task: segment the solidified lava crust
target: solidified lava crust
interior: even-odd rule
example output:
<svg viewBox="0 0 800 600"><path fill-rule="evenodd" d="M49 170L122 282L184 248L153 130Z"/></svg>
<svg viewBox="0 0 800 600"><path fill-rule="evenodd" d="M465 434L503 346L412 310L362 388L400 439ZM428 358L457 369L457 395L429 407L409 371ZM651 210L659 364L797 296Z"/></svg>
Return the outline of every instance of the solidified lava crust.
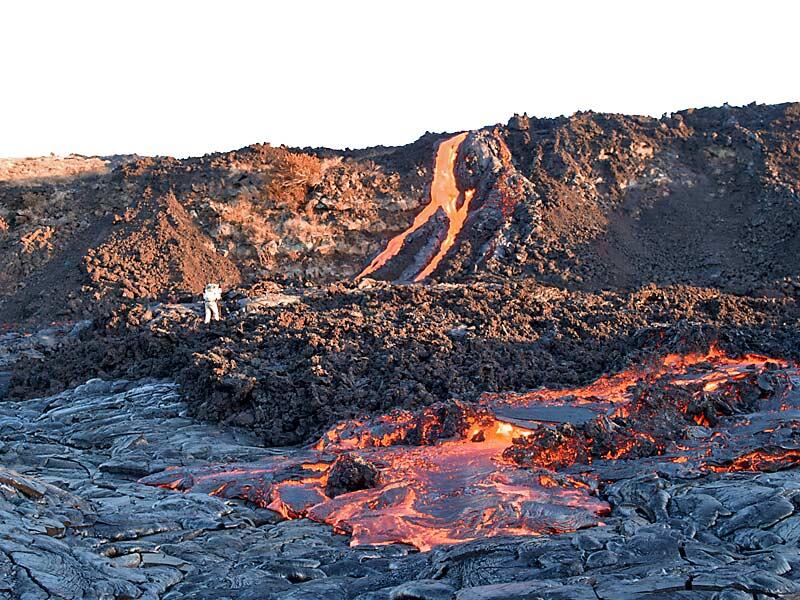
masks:
<svg viewBox="0 0 800 600"><path fill-rule="evenodd" d="M53 393L95 377L170 377L180 381L194 416L244 427L256 432L266 445L309 444L343 420L374 416L397 410L413 410L454 397L473 402L483 393L585 385L602 375L644 362L654 355L706 350L713 341L732 356L752 351L782 359L800 359L796 326L800 313L794 300L740 297L692 287L648 288L629 293L607 292L600 294L559 290L526 280L500 283L484 282L453 286L402 286L379 284L361 289L344 285L287 296L294 303L260 307L249 312L230 310L227 320L205 328L194 313L180 305L164 305L150 311L144 306L114 313L80 334L80 353L68 344L48 349L43 360L17 364L11 376L10 392L22 397Z"/></svg>

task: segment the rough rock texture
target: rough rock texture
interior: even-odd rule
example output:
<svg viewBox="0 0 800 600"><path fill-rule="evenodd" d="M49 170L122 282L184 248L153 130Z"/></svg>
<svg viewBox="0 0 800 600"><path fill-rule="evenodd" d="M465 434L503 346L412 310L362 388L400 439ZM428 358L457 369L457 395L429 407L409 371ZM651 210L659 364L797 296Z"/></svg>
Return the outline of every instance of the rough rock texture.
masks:
<svg viewBox="0 0 800 600"><path fill-rule="evenodd" d="M0 272L0 288L4 297L2 323L15 322L33 315L43 308L48 308L42 319L33 319L37 323L64 318L80 307L74 302L79 296L84 280L81 275L81 260L86 250L102 233L114 213L131 202L122 185L111 185L109 172L115 161L95 160L32 159L28 161L14 161L3 170L0 162L0 259L5 267ZM31 303L29 315L21 314L21 304ZM24 299L18 294L26 288L32 289Z"/></svg>
<svg viewBox="0 0 800 600"><path fill-rule="evenodd" d="M359 158L345 159L341 153L321 152L320 156L261 144L238 151L185 160L146 158L108 163L114 170L67 174L63 178L19 177L12 173L0 182L0 258L12 267L0 274L0 322L33 324L91 315L119 300L120 293L128 289L135 298L153 296L163 299L175 290L199 291L196 281L216 279L229 286L238 282L241 274L248 283L268 277L283 281L332 280L357 272L375 240L387 228L402 228L423 200L427 169L439 137L429 136L406 148L365 150ZM378 166L369 157L390 154L404 172ZM48 173L51 162L32 170L41 175ZM151 263L166 251L168 265ZM199 250L201 258L190 268L180 263L193 260Z"/></svg>
<svg viewBox="0 0 800 600"><path fill-rule="evenodd" d="M702 285L736 293L792 297L800 284L794 257L800 250L797 225L800 220L800 104L690 109L660 119L589 113L551 119L521 117L468 134L454 166L459 187L476 191L464 228L432 276L438 280L464 280L479 272L507 276L525 275L572 289L625 289L650 283ZM169 213L181 206L209 254L227 274L226 257L248 283L267 278L286 283L326 283L356 276L390 238L407 228L428 199L434 154L444 135L427 134L409 146L345 151L274 148L264 144L193 159L151 158L107 163L114 171L65 170L63 178L17 177L0 180L0 258L12 267L3 272L0 322L38 322L85 316L95 311L97 301L85 302L84 297L104 292L104 285L86 271L88 266L101 271L113 268L117 277L161 298L173 289L197 290L183 269L158 270L159 276L140 276L148 257L135 255L128 244L102 246L112 254L97 265L97 251L125 214L147 212L152 198L174 198L157 209ZM389 279L401 277L446 232L447 220L439 217L410 237L406 248L377 275ZM199 245L177 234L172 241L175 255L191 254ZM209 278L220 274L206 263Z"/></svg>
<svg viewBox="0 0 800 600"><path fill-rule="evenodd" d="M11 392L19 396L52 393L94 377L175 377L181 384L196 416L246 426L258 432L270 446L312 441L340 420L400 408L410 409L454 397L470 399L485 391L521 391L543 385L562 386L586 383L655 351L661 353L706 349L714 341L730 353L756 352L777 358L798 358L797 330L800 311L794 299L747 298L684 286L663 289L650 287L629 294L569 292L523 280L509 283L478 282L467 285L405 286L362 283L362 289L344 286L290 292L298 301L280 306L253 306L251 311L228 312L228 319L209 328L201 326L198 306L180 305L130 309L85 331L80 353L69 347L51 349L42 361L19 365L14 371Z"/></svg>
<svg viewBox="0 0 800 600"><path fill-rule="evenodd" d="M176 283L195 293L201 291L207 282L217 282L226 289L238 283L241 276L236 266L228 258L218 255L213 243L202 232L196 223L170 192L159 198L147 192L145 198L134 207L127 209L116 221L112 232L101 244L88 250L84 262L94 291L92 299L99 300L110 290L119 291L123 298L153 299L167 291L174 291Z"/></svg>
<svg viewBox="0 0 800 600"><path fill-rule="evenodd" d="M514 217L506 254L498 257L497 272L536 272L541 279L584 288L638 286L647 283L690 283L740 293L794 293L798 284L796 263L789 257L796 255L800 241L797 235L800 153L800 105L757 106L686 110L661 119L582 113L566 119L520 119L494 131L509 147L517 170L530 180L543 205L541 225L537 228L527 202Z"/></svg>
<svg viewBox="0 0 800 600"><path fill-rule="evenodd" d="M88 176L107 173L114 165L133 158L120 156L103 158L97 157L89 157L72 154L65 156L58 156L52 155L45 157L23 158L0 158L0 181L11 182L40 182L57 181L82 176Z"/></svg>
<svg viewBox="0 0 800 600"><path fill-rule="evenodd" d="M342 454L336 460L330 468L328 475L328 481L325 487L325 494L329 497L333 498L341 494L375 487L380 479L380 472L372 463L356 455Z"/></svg>

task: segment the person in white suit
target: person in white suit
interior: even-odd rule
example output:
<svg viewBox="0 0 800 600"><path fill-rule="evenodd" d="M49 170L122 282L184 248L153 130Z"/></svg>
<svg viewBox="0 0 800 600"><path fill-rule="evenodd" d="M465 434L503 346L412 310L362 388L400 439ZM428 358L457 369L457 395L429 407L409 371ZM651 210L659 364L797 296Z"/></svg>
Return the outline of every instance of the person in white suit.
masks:
<svg viewBox="0 0 800 600"><path fill-rule="evenodd" d="M219 308L218 303L221 299L221 290L219 285L215 283L210 283L205 286L203 298L205 310L205 323L209 324L212 318L217 321L220 320Z"/></svg>

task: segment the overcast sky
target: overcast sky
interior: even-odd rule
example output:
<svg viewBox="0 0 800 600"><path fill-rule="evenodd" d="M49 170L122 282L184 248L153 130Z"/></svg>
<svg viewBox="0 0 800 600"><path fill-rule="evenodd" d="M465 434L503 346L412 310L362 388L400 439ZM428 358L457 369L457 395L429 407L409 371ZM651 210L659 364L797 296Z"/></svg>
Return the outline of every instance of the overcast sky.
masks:
<svg viewBox="0 0 800 600"><path fill-rule="evenodd" d="M409 143L427 131L459 131L505 121L515 112L548 117L586 110L658 115L688 107L800 100L800 3L793 0L550 1L308 1L256 2L155 0L52 1L19 0L0 3L0 157L76 153L103 155L117 153L196 155L262 142L300 146L358 147Z"/></svg>

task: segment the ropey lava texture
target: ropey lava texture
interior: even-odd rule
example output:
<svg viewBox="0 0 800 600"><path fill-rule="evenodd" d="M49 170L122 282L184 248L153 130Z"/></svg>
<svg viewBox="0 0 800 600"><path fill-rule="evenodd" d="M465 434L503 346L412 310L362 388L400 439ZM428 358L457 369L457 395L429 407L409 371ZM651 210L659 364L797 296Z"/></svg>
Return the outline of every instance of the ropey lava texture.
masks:
<svg viewBox="0 0 800 600"><path fill-rule="evenodd" d="M246 501L143 485L135 480L146 475L164 479L170 466L182 473L221 475L230 462L267 464L283 451L259 447L255 438L242 430L192 420L175 384L95 380L56 396L0 404L0 424L5 432L0 471L0 513L7 535L0 539L1 591L12 597L119 595L136 598L234 597L247 599L294 600L300 597L364 600L421 596L462 600L525 598L596 600L649 600L655 596L701 600L788 598L800 593L797 565L800 527L798 470L700 472L666 456L651 464L644 459L605 461L599 498L611 507L600 526L569 532L531 536L496 536L455 545L444 544L424 554L401 544L350 546L348 537L336 534L329 525L302 519L278 522L278 514ZM793 419L789 411L771 411L767 402L744 433L756 444L765 439L791 441L794 429L779 425ZM543 471L539 478L555 494L565 477ZM709 429L689 425L719 441L729 428L721 424ZM0 337L0 348L7 349L7 338ZM235 486L221 496L243 491ZM347 501L347 493L333 499Z"/></svg>

